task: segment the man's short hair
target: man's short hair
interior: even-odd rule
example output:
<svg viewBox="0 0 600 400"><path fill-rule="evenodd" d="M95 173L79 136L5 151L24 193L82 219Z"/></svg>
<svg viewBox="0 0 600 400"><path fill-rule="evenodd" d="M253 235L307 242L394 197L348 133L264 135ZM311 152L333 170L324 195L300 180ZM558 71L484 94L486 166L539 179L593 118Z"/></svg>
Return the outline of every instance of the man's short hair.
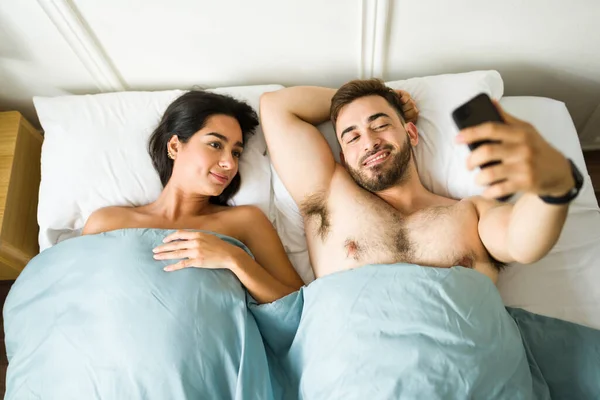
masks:
<svg viewBox="0 0 600 400"><path fill-rule="evenodd" d="M394 90L386 86L382 80L374 78L365 80L353 80L340 87L332 98L330 110L330 118L335 128L335 126L340 110L345 106L357 99L368 96L382 96L398 114L403 123L405 119L400 98Z"/></svg>

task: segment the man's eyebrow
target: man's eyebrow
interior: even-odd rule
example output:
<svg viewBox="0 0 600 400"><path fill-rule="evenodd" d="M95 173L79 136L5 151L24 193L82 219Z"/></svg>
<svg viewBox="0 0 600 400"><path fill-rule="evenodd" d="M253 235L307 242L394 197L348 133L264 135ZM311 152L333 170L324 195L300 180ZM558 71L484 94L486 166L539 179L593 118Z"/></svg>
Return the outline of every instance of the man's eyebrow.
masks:
<svg viewBox="0 0 600 400"><path fill-rule="evenodd" d="M340 140L342 140L345 134L350 132L356 129L357 128L356 125L354 125L349 127L348 127L342 131L340 138Z"/></svg>
<svg viewBox="0 0 600 400"><path fill-rule="evenodd" d="M368 116L367 122L372 122L377 119L381 117L385 117L390 118L389 115L388 115L384 113L377 113L375 114L374 114L369 117Z"/></svg>
<svg viewBox="0 0 600 400"><path fill-rule="evenodd" d="M215 132L211 132L206 134L207 136L209 135L214 136L222 140L227 143L229 142L228 138L225 136L219 133ZM235 143L235 146L244 148L244 144L243 143L238 141L238 142Z"/></svg>

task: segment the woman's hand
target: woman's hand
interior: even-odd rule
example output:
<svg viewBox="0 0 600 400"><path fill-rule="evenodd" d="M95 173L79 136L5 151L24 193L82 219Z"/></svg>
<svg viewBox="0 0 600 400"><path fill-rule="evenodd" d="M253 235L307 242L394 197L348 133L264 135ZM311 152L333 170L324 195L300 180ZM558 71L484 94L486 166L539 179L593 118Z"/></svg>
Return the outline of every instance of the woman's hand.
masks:
<svg viewBox="0 0 600 400"><path fill-rule="evenodd" d="M183 259L180 261L164 268L165 271L173 271L185 268L191 267L213 269L231 269L239 252L243 250L236 246L226 242L214 235L205 233L180 230L169 235L163 240L164 244L153 249L155 260L166 260Z"/></svg>
<svg viewBox="0 0 600 400"><path fill-rule="evenodd" d="M399 90L395 90L399 97L402 105L402 108L406 122L416 123L419 115L419 111L414 100L407 91L402 90L398 89Z"/></svg>

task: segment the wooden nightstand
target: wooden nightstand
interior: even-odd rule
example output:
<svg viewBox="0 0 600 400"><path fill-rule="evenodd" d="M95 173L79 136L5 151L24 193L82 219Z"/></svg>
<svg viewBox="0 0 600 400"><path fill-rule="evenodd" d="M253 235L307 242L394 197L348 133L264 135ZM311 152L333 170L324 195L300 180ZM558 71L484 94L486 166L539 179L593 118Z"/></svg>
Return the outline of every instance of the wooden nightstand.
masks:
<svg viewBox="0 0 600 400"><path fill-rule="evenodd" d="M7 280L16 278L30 259L39 253L38 238L37 210L40 179L40 166L41 148L43 139L41 134L18 112L0 112L0 280Z"/></svg>

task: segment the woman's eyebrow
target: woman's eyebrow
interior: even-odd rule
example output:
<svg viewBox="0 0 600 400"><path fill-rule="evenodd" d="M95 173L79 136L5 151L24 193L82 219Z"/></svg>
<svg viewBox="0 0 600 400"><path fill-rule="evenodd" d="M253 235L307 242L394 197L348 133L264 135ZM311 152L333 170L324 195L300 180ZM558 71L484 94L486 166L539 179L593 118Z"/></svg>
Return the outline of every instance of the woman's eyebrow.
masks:
<svg viewBox="0 0 600 400"><path fill-rule="evenodd" d="M208 135L214 136L222 140L227 143L229 142L229 139L225 136L219 133L215 132L210 132L205 135L209 136ZM244 144L243 143L238 141L238 142L235 143L235 146L244 148Z"/></svg>

